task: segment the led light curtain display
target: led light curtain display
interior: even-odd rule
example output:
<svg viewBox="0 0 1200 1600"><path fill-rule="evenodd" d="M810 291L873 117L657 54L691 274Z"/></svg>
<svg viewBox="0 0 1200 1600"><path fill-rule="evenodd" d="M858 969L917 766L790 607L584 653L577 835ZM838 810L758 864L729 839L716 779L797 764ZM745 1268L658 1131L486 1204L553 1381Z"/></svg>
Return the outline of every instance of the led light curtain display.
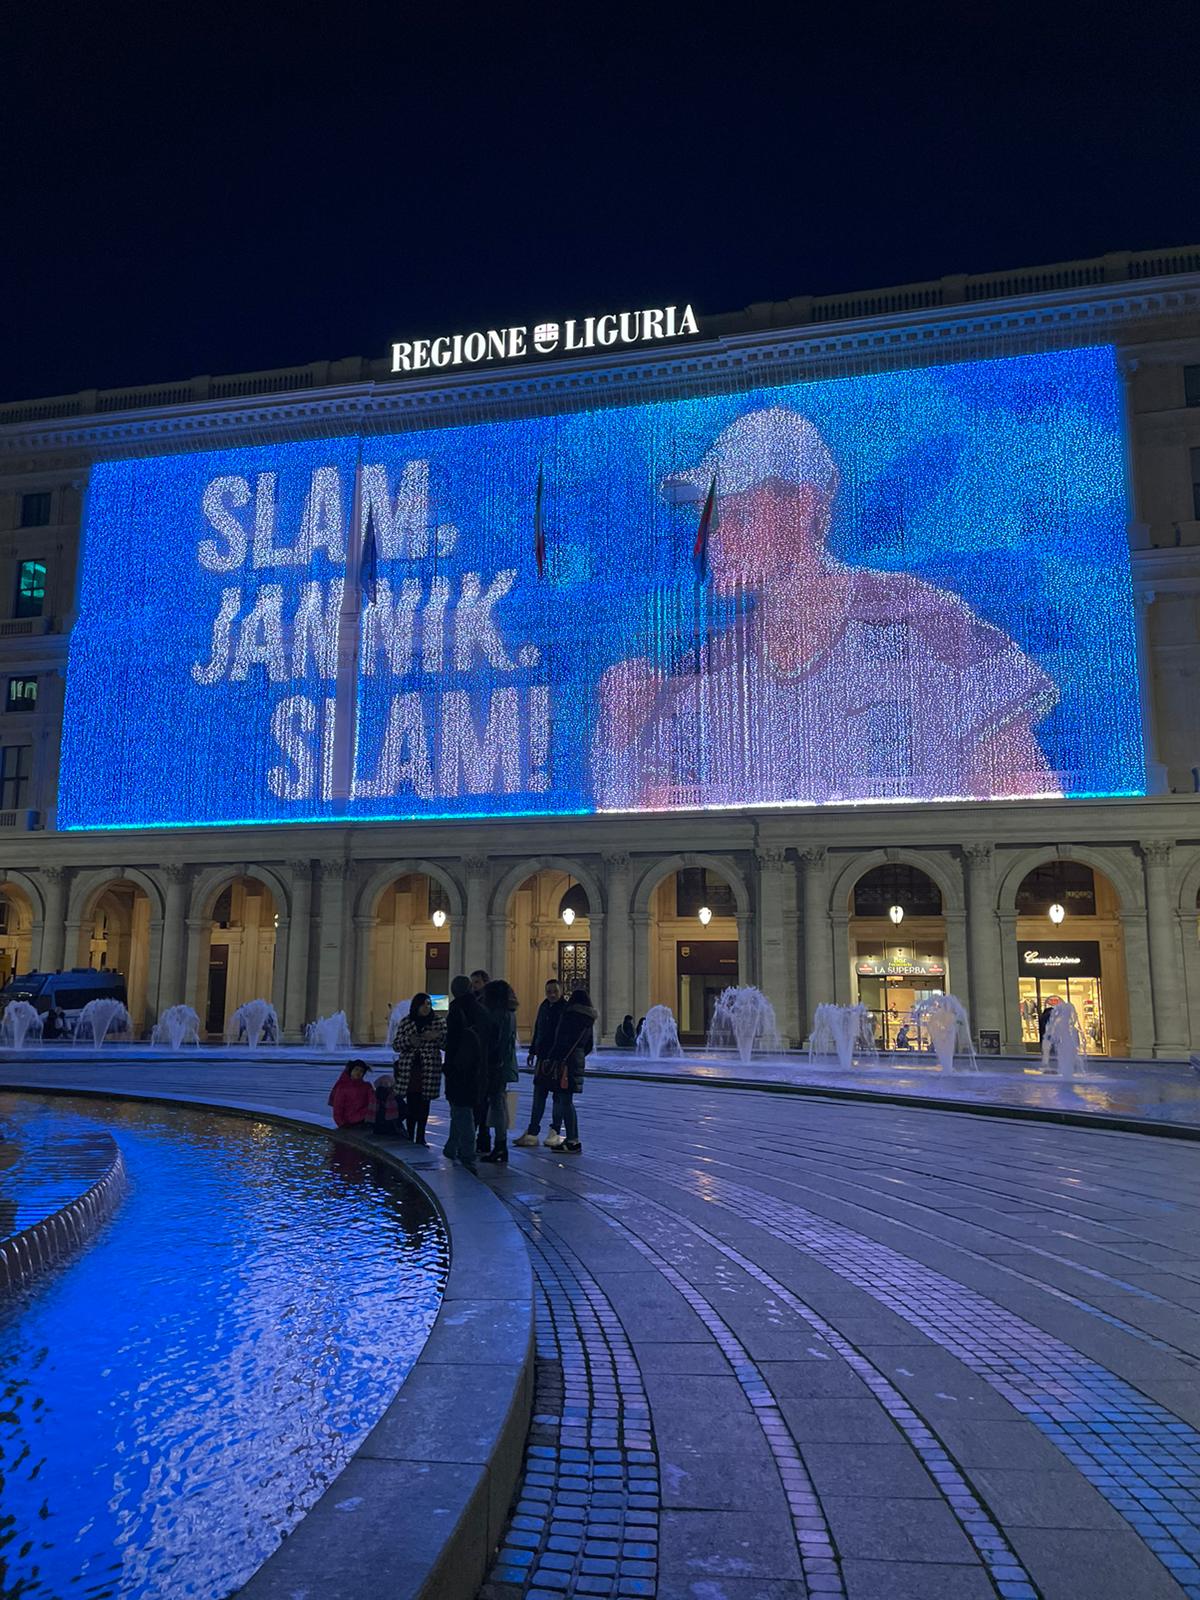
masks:
<svg viewBox="0 0 1200 1600"><path fill-rule="evenodd" d="M969 797L1142 793L1144 781L1118 386L1111 349L1088 349L538 418L97 465L90 483L79 620L72 635L60 791L60 827L79 828L317 819L526 814Z"/></svg>

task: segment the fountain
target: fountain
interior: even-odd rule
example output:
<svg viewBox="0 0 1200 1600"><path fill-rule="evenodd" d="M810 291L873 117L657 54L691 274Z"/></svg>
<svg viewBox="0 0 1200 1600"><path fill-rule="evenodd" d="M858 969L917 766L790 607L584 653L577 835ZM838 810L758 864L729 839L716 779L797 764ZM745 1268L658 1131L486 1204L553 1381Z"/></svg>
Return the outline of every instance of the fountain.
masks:
<svg viewBox="0 0 1200 1600"><path fill-rule="evenodd" d="M735 1048L742 1063L749 1063L755 1050L762 1052L779 1052L783 1047L778 1033L773 1005L760 990L752 986L728 988L719 996L707 1036L708 1048Z"/></svg>
<svg viewBox="0 0 1200 1600"><path fill-rule="evenodd" d="M108 1033L129 1035L132 1031L132 1024L129 1012L121 1002L109 997L92 999L82 1008L75 1026L73 1036L74 1042L79 1043L90 1033L94 1047L99 1049Z"/></svg>
<svg viewBox="0 0 1200 1600"><path fill-rule="evenodd" d="M151 1036L151 1045L167 1045L177 1050L188 1044L199 1046L200 1017L194 1009L184 1004L177 1004L166 1009L155 1024Z"/></svg>
<svg viewBox="0 0 1200 1600"><path fill-rule="evenodd" d="M237 1044L244 1041L250 1050L256 1048L260 1042L279 1043L279 1028L277 1014L274 1007L266 1000L257 999L246 1002L233 1013L226 1027L226 1043Z"/></svg>
<svg viewBox="0 0 1200 1600"><path fill-rule="evenodd" d="M682 1056L675 1017L668 1007L660 1004L650 1007L643 1021L636 1042L636 1053L657 1060Z"/></svg>
<svg viewBox="0 0 1200 1600"><path fill-rule="evenodd" d="M1087 1053L1087 1044L1074 1005L1066 1001L1060 1001L1051 1007L1042 1043L1042 1065L1044 1070L1049 1070L1053 1058L1060 1076L1074 1079Z"/></svg>
<svg viewBox="0 0 1200 1600"><path fill-rule="evenodd" d="M878 1053L874 1030L874 1019L866 1006L860 1003L852 1006L823 1003L817 1006L809 1042L809 1065L814 1065L818 1056L835 1054L843 1070L851 1070L856 1054L877 1063Z"/></svg>
<svg viewBox="0 0 1200 1600"><path fill-rule="evenodd" d="M13 1000L7 1006L0 1024L0 1046L7 1048L23 1049L29 1036L40 1040L43 1030L43 1019L34 1006L27 1001Z"/></svg>
<svg viewBox="0 0 1200 1600"><path fill-rule="evenodd" d="M388 1048L392 1047L396 1030L401 1020L409 1014L411 1002L403 1000L393 1005L389 1013L386 1036L384 1041Z"/></svg>
<svg viewBox="0 0 1200 1600"><path fill-rule="evenodd" d="M338 1011L328 1018L322 1017L306 1026L304 1035L305 1045L331 1053L349 1050L352 1045L351 1035L344 1011ZM392 1036L392 1029L389 1021L389 1042Z"/></svg>
<svg viewBox="0 0 1200 1600"><path fill-rule="evenodd" d="M918 1029L918 1036L923 1031L927 1035L941 1071L954 1071L957 1056L967 1057L968 1070L974 1070L977 1064L966 1011L956 997L949 994L931 994L914 1007L912 1015Z"/></svg>

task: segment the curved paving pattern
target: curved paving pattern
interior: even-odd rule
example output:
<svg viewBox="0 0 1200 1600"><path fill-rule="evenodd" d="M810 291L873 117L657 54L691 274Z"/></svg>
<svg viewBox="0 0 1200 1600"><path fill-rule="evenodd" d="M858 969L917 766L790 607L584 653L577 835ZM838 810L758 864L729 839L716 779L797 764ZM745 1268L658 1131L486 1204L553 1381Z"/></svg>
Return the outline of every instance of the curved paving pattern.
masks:
<svg viewBox="0 0 1200 1600"><path fill-rule="evenodd" d="M539 1291L538 1392L522 1487L483 1595L489 1600L559 1600L566 1595L699 1600L798 1600L809 1593L858 1600L1155 1600L1200 1594L1200 1148L1134 1135L677 1084L590 1081L582 1104L583 1156L524 1150L486 1180L512 1209L528 1242ZM72 1084L97 1083L312 1111L329 1078L320 1068L124 1067L114 1063L72 1069Z"/></svg>

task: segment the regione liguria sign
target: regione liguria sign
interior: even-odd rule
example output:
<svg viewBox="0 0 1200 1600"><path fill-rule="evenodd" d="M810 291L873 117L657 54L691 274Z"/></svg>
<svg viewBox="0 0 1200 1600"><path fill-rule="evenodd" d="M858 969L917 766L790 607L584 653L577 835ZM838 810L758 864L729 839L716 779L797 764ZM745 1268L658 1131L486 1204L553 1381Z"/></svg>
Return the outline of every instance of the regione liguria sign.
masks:
<svg viewBox="0 0 1200 1600"><path fill-rule="evenodd" d="M671 306L525 325L392 343L392 373L403 374L521 360L531 356L552 356L583 351L644 345L699 333L698 321L691 305Z"/></svg>

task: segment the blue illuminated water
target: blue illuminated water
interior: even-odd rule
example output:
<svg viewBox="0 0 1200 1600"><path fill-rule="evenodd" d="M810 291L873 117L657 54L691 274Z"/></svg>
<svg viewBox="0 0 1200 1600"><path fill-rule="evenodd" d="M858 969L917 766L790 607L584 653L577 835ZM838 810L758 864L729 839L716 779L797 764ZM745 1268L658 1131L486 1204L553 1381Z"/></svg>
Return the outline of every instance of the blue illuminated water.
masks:
<svg viewBox="0 0 1200 1600"><path fill-rule="evenodd" d="M242 1584L325 1489L384 1409L414 1362L436 1316L447 1265L446 1238L425 1197L367 1154L273 1124L185 1109L0 1095L0 1113L41 1141L48 1128L105 1128L122 1148L130 1190L112 1219L79 1255L0 1307L0 1600L184 1596L220 1600Z"/></svg>

